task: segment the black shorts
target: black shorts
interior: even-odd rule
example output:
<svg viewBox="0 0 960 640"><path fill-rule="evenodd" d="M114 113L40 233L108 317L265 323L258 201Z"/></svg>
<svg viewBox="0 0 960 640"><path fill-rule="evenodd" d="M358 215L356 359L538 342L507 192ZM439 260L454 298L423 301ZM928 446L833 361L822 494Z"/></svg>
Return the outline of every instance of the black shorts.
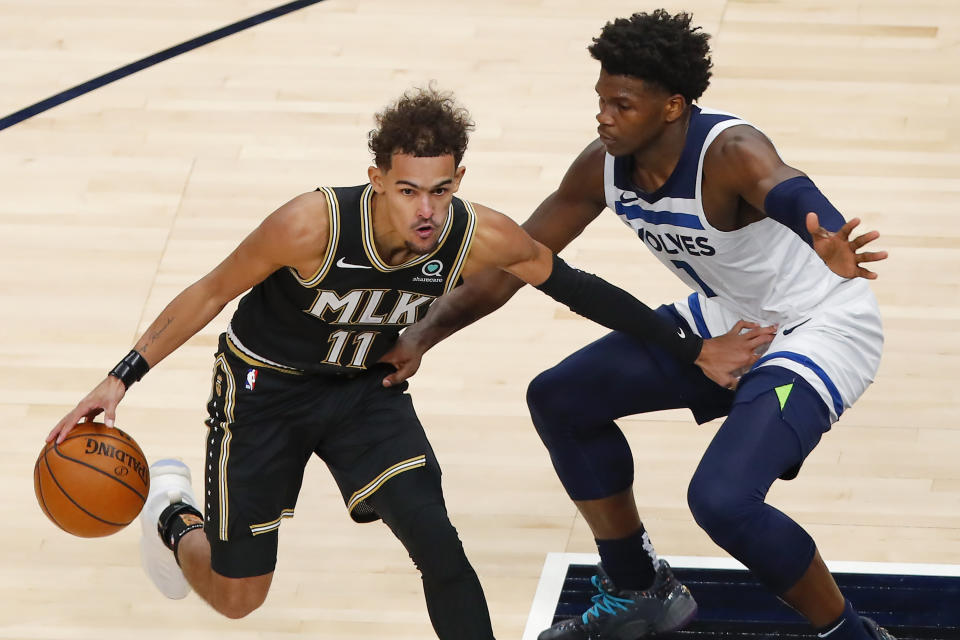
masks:
<svg viewBox="0 0 960 640"><path fill-rule="evenodd" d="M293 516L306 464L314 453L327 464L341 491L350 516L357 522L370 522L380 518L366 500L393 476L410 471L440 474L439 467L404 384L384 389L380 381L392 368L381 364L352 377L300 375L249 363L231 350L222 335L213 373L212 391L208 406L204 498L206 534L211 544L211 564L215 572L228 577L246 577L268 573L276 567L277 531L283 519Z"/></svg>

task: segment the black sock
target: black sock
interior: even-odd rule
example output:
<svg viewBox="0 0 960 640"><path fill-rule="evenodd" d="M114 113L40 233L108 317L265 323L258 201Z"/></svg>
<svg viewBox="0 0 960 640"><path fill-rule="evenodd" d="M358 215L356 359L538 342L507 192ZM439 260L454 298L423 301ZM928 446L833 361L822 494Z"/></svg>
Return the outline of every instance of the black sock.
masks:
<svg viewBox="0 0 960 640"><path fill-rule="evenodd" d="M611 540L596 540L598 550L603 568L618 589L644 590L650 587L654 582L659 561L644 528L642 527L638 532L624 538Z"/></svg>
<svg viewBox="0 0 960 640"><path fill-rule="evenodd" d="M859 615L853 607L849 600L847 599L843 613L835 620L821 628L816 629L817 637L823 640L860 640L870 637L860 619Z"/></svg>
<svg viewBox="0 0 960 640"><path fill-rule="evenodd" d="M158 532L164 544L173 551L175 558L179 565L178 550L179 542L187 532L204 527L202 514L194 507L186 503L179 502L170 505L161 512L158 521Z"/></svg>

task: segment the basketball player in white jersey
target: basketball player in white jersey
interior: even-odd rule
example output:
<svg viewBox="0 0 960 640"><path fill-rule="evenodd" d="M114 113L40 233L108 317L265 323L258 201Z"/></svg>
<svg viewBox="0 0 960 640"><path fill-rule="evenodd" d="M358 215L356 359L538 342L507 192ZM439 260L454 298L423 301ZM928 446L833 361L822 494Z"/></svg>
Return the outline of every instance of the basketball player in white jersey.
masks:
<svg viewBox="0 0 960 640"><path fill-rule="evenodd" d="M594 606L577 618L560 622L541 634L541 640L612 638L624 640L681 628L695 616L696 602L657 556L638 514L632 491L633 463L628 443L613 420L626 415L687 406L699 423L727 415L689 485L688 503L696 520L715 542L753 571L766 587L805 616L823 639L892 638L872 620L860 617L841 593L809 536L796 522L764 501L773 481L795 477L803 461L827 430L862 394L878 370L882 344L881 316L867 280L877 277L860 264L886 258L883 252L857 252L877 236L876 232L849 239L858 219L846 222L807 176L782 162L771 142L755 127L732 115L695 106L711 78L708 35L690 26L691 16L659 10L609 22L588 50L600 62L598 134L573 163L562 182L523 225L532 237L559 252L605 209L612 209L648 249L693 290L689 297L658 310L683 335L715 336L727 332L740 319L780 328L768 350L738 382L725 389L654 344L614 332L575 353L531 382L527 396L531 415L563 485L592 529L601 558ZM491 274L436 302L425 320L411 329L385 359L399 368L385 383L396 383L415 372L421 353L452 332L498 307L522 285L518 280Z"/></svg>

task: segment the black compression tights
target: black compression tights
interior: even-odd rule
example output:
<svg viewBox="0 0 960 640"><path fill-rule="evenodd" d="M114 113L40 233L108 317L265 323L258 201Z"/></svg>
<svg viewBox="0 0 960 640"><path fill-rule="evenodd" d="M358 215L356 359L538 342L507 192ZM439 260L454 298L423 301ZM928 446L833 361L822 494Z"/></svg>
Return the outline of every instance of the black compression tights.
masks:
<svg viewBox="0 0 960 640"><path fill-rule="evenodd" d="M491 640L493 636L487 605L478 577L466 557L456 530L450 522L445 507L438 477L423 468L403 473L391 479L369 499L370 503L404 546L421 573L426 603L433 626L440 640Z"/></svg>

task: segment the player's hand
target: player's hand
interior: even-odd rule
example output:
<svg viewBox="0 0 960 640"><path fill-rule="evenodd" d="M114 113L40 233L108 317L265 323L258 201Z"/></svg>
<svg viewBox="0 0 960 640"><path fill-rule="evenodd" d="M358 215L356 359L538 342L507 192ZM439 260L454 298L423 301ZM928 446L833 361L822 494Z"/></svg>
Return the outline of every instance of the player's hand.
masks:
<svg viewBox="0 0 960 640"><path fill-rule="evenodd" d="M419 368L424 350L411 339L407 337L405 332L398 339L392 348L380 358L379 362L385 362L394 366L396 371L386 376L381 383L385 388L400 384L415 374Z"/></svg>
<svg viewBox="0 0 960 640"><path fill-rule="evenodd" d="M817 214L810 212L806 218L806 227L813 240L813 248L829 268L838 275L845 278L861 277L867 279L877 279L877 274L861 266L861 263L880 261L885 259L889 256L886 251L858 252L863 246L879 238L878 231L871 231L850 240L850 233L861 223L858 218L852 219L836 232L831 232L820 226Z"/></svg>
<svg viewBox="0 0 960 640"><path fill-rule="evenodd" d="M704 340L700 354L695 362L703 371L706 376L721 386L733 390L739 384L740 376L752 366L760 357L759 352L774 339L778 329L777 325L764 327L752 322L738 321L730 331L721 336Z"/></svg>
<svg viewBox="0 0 960 640"><path fill-rule="evenodd" d="M104 424L110 427L114 426L117 405L124 396L126 389L123 384L117 377L108 376L87 395L74 409L58 422L46 438L46 442L50 442L56 438L57 442L61 443L80 420L90 421L102 412L104 413Z"/></svg>

